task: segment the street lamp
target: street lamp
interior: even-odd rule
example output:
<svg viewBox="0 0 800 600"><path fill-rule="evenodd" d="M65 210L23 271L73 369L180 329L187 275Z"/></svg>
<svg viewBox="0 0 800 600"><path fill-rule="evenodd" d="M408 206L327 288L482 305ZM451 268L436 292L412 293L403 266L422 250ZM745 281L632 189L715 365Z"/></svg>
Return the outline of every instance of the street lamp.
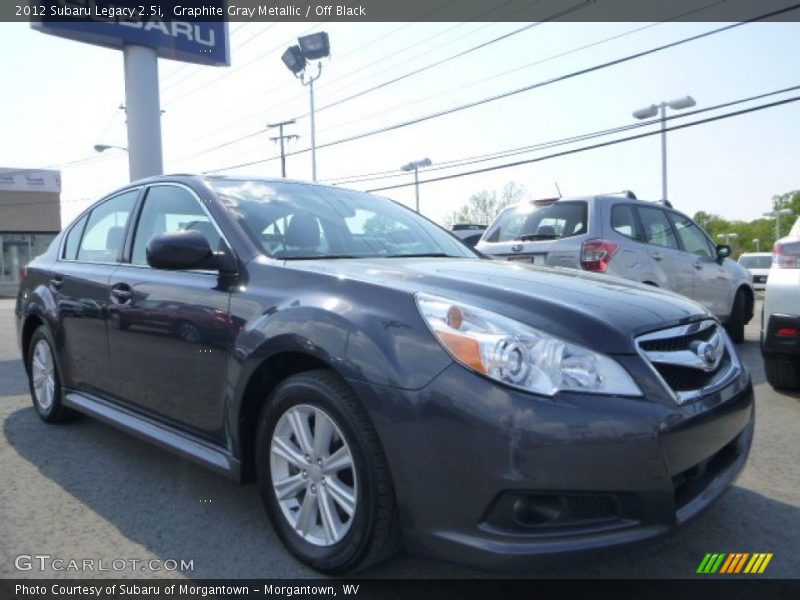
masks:
<svg viewBox="0 0 800 600"><path fill-rule="evenodd" d="M780 216L788 216L793 214L793 210L786 208L784 209L776 210L763 213L763 216L770 217L774 217L776 221L776 229L775 227L776 235L776 241L781 238L780 231Z"/></svg>
<svg viewBox="0 0 800 600"><path fill-rule="evenodd" d="M401 167L401 170L406 172L413 171L415 180L416 210L418 214L420 211L419 190L418 169L430 166L432 163L428 157L421 160L411 162Z"/></svg>
<svg viewBox="0 0 800 600"><path fill-rule="evenodd" d="M667 201L667 156L666 133L666 109L680 110L689 108L696 105L695 101L690 95L686 97L651 105L647 107L637 110L632 113L635 118L641 120L653 118L660 113L661 127L662 168L662 200Z"/></svg>
<svg viewBox="0 0 800 600"><path fill-rule="evenodd" d="M719 233L721 234L717 234L717 238L724 239L726 245L730 246L730 240L734 240L738 238L738 234L736 233Z"/></svg>
<svg viewBox="0 0 800 600"><path fill-rule="evenodd" d="M121 150L128 153L128 149L124 147L114 145L98 144L94 145L94 150L99 153L103 152L110 149L116 149Z"/></svg>
<svg viewBox="0 0 800 600"><path fill-rule="evenodd" d="M312 174L313 181L317 181L316 162L315 120L314 83L321 75L322 63L317 61L316 75L307 74L308 61L313 60L319 61L330 55L330 46L328 34L323 31L298 38L298 44L288 47L281 58L285 65L304 86L309 86L310 94L310 107Z"/></svg>
<svg viewBox="0 0 800 600"><path fill-rule="evenodd" d="M756 252L760 252L760 239L758 238L756 238L751 241L756 245Z"/></svg>

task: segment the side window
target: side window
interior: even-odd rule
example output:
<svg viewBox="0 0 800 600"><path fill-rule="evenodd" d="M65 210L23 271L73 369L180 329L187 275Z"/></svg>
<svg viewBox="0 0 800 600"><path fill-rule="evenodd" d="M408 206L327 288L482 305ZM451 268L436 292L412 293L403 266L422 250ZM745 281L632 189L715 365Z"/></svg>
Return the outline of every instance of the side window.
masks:
<svg viewBox="0 0 800 600"><path fill-rule="evenodd" d="M84 216L72 226L66 237L64 248L63 258L69 260L75 260L77 257L79 244L87 222L89 217L88 214Z"/></svg>
<svg viewBox="0 0 800 600"><path fill-rule="evenodd" d="M713 256L710 243L698 226L688 218L682 215L671 213L671 217L674 225L685 251L702 256L711 257Z"/></svg>
<svg viewBox="0 0 800 600"><path fill-rule="evenodd" d="M641 207L636 207L641 221L643 229L643 236L646 243L668 248L678 249L678 244L671 226L666 214L663 210L657 208Z"/></svg>
<svg viewBox="0 0 800 600"><path fill-rule="evenodd" d="M613 230L620 234L633 239L641 241L641 237L636 219L635 210L632 205L624 204L613 205L611 217L611 225Z"/></svg>
<svg viewBox="0 0 800 600"><path fill-rule="evenodd" d="M123 250L126 228L138 194L138 190L133 190L113 197L93 209L87 222L77 255L78 260L102 262L117 262Z"/></svg>
<svg viewBox="0 0 800 600"><path fill-rule="evenodd" d="M194 195L180 187L165 185L152 187L148 190L136 229L131 260L132 264L146 265L146 246L154 236L167 232L190 230L199 231L205 235L212 249L216 250L220 248L221 239L219 233Z"/></svg>

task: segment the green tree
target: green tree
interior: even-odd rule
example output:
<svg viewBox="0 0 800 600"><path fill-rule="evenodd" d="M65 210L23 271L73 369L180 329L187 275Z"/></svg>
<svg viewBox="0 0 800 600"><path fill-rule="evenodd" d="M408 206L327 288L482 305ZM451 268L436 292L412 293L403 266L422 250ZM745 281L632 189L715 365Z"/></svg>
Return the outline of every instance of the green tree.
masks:
<svg viewBox="0 0 800 600"><path fill-rule="evenodd" d="M499 197L496 191L483 190L475 193L457 210L446 217L445 221L448 228L458 223L468 223L486 225L490 224L501 210L509 206L526 200L529 196L524 186L512 181L506 183Z"/></svg>

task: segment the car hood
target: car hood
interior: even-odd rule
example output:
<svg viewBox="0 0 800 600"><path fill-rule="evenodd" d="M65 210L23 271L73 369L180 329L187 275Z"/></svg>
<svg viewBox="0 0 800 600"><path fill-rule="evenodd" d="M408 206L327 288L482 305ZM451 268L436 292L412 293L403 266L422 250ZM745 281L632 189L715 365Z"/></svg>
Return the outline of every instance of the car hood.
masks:
<svg viewBox="0 0 800 600"><path fill-rule="evenodd" d="M438 295L491 310L570 341L607 353L627 354L635 352L634 337L646 332L704 318L711 316L703 307L684 297L649 286L633 283L626 280L569 269L541 268L507 262L481 259L387 258L287 261L288 267L382 286L410 294L420 291Z"/></svg>

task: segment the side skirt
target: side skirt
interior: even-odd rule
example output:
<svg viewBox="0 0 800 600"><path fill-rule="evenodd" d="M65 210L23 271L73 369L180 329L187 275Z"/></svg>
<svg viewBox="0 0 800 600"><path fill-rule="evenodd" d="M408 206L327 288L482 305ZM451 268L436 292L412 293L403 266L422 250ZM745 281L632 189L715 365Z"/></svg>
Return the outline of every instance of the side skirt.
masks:
<svg viewBox="0 0 800 600"><path fill-rule="evenodd" d="M241 482L241 463L230 454L227 450L179 430L92 395L65 390L64 405L95 418L151 443L208 468L230 479Z"/></svg>

